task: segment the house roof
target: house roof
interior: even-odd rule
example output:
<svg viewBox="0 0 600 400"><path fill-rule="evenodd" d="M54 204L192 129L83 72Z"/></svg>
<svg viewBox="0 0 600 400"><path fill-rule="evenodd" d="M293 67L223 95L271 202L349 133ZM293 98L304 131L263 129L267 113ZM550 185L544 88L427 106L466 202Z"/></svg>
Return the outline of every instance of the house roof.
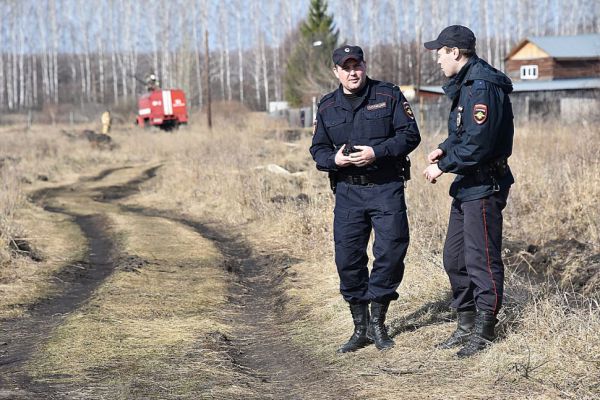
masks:
<svg viewBox="0 0 600 400"><path fill-rule="evenodd" d="M596 89L600 89L600 78L578 78L576 79L539 80L534 80L514 82L513 85L513 92L544 91L567 90Z"/></svg>
<svg viewBox="0 0 600 400"><path fill-rule="evenodd" d="M513 92L516 93L521 92L544 91L569 90L596 89L600 89L600 78L579 78L575 79L542 80L538 80L513 82ZM421 86L419 90L421 91L438 94L444 94L441 86Z"/></svg>
<svg viewBox="0 0 600 400"><path fill-rule="evenodd" d="M509 59L528 43L531 43L548 53L550 57L560 59L587 58L600 58L600 34L583 34L585 35L561 36L539 36L529 37L522 41L509 52L505 59Z"/></svg>

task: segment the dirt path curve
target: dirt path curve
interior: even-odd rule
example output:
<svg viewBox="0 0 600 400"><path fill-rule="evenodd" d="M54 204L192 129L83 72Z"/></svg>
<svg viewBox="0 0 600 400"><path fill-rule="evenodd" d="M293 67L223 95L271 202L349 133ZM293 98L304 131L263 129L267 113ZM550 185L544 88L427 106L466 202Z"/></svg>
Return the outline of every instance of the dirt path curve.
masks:
<svg viewBox="0 0 600 400"><path fill-rule="evenodd" d="M288 316L283 315L286 298L281 286L289 266L295 262L288 257L256 251L249 246L239 234L233 233L215 224L201 223L174 213L152 209L123 206L123 210L148 216L165 218L191 227L204 237L213 241L226 258L227 269L237 275L237 285L231 289L232 309L226 311L223 315L234 315L236 330L232 337L223 339L230 344L230 352L234 364L253 379L249 383L262 399L310 400L317 399L353 399L353 388L355 384L350 377L341 376L333 367L309 355L307 351L294 343L285 325Z"/></svg>
<svg viewBox="0 0 600 400"><path fill-rule="evenodd" d="M192 228L202 236L214 242L226 259L224 267L235 274L237 282L230 289L231 304L222 313L222 318L235 327L231 337L221 338L232 360L231 365L247 377L246 384L257 399L353 399L351 379L341 376L325 362L314 358L306 350L294 343L285 323L288 316L283 315L283 306L286 300L281 284L285 278L286 270L295 261L283 256L278 256L253 249L240 234L214 223L202 223L170 211L121 206L121 211L147 217L161 217ZM89 243L88 259L65 268L57 278L61 283L62 292L33 306L28 317L0 323L0 331L8 343L0 357L0 398L23 399L46 398L64 398L64 388L33 382L21 368L38 346L44 343L67 314L76 310L90 297L95 289L113 272L118 256L118 250L106 225L105 217L101 214L86 215L81 212L92 202L114 204L138 191L139 185L154 177L159 166L143 170L140 175L124 183L102 185L104 179L127 166L104 171L92 178L83 179L74 185L45 189L34 194L31 199L49 211L70 215L80 227Z"/></svg>
<svg viewBox="0 0 600 400"><path fill-rule="evenodd" d="M54 278L60 291L54 296L42 300L31 306L27 317L0 322L0 332L3 344L0 354L0 399L40 399L42 394L44 399L61 398L47 385L33 382L23 370L23 366L37 348L51 336L53 330L65 319L67 315L80 307L113 271L116 265L117 249L108 229L105 217L99 214L83 215L55 205L57 199L73 192L73 188L87 182L96 182L123 168L115 168L104 171L92 178L83 179L74 185L40 190L30 195L30 200L50 212L60 213L71 217L84 234L88 243L87 259L67 265ZM133 182L126 183L123 190L135 190L143 180L152 179L156 168L151 168ZM110 196L115 188L107 186L105 193Z"/></svg>

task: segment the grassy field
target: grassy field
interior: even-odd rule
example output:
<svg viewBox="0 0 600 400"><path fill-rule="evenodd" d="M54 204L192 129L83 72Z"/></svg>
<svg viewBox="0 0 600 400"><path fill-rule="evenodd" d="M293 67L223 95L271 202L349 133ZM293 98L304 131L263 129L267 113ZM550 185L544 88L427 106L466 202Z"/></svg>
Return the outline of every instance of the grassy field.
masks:
<svg viewBox="0 0 600 400"><path fill-rule="evenodd" d="M310 131L291 132L276 120L229 106L221 108L211 132L199 122L174 133L140 131L116 125L111 136L119 146L110 151L92 147L84 140L72 140L60 130L80 130L86 127L34 126L29 132L16 126L1 128L0 209L0 319L27 316L28 306L56 290L51 278L62 266L81 257L81 237L76 226L62 215L49 214L27 202L27 195L42 188L70 184L85 175L120 166L161 165L155 178L143 183L138 193L121 201L127 206L171 211L239 233L255 250L295 259L280 285L286 296L282 312L285 330L299 347L341 376L353 377L355 398L594 398L600 395L600 231L600 163L600 129L596 126L565 127L560 124L528 124L517 128L511 165L516 178L505 214L506 305L500 315L501 339L491 349L469 360L457 360L451 351L434 350L433 346L454 329L448 305L449 285L440 261L450 202L447 191L452 177L444 175L437 185L429 185L421 175L427 153L444 138L423 132L423 142L413 155L413 178L407 189L411 237L406 274L388 320L397 346L384 354L371 347L350 355L336 356L335 350L351 333L350 315L338 292L338 280L333 259L332 222L333 200L325 174L316 171L309 155ZM122 250L151 262L140 274L117 270L95 293L89 302L63 322L30 362L31 376L49 383L59 379L87 386L89 393L102 393L109 398L143 398L145 385L159 381L167 398L261 398L259 391L235 387L220 391L209 382L234 383L243 378L229 363L218 360L222 353L210 350L209 340L215 333L232 334L236 320L225 321L217 310L227 303L225 286L232 285L230 276L219 272L220 256L206 238L163 220L141 220L104 206L95 210L107 214ZM14 249L19 239L27 241L44 260L32 261L30 252ZM107 375L121 392L98 386L94 374ZM172 246L179 246L176 258L167 257ZM190 259L202 268L185 268ZM165 291L178 293L176 297L164 297ZM190 384L197 375L203 384ZM214 291L214 296L194 295Z"/></svg>

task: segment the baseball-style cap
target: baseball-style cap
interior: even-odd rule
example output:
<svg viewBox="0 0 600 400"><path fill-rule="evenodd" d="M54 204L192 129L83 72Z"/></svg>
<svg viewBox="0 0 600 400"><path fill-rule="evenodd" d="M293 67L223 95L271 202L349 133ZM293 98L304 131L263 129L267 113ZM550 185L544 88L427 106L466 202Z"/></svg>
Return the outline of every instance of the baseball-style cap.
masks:
<svg viewBox="0 0 600 400"><path fill-rule="evenodd" d="M445 46L451 48L455 48L473 50L475 49L476 39L474 33L467 27L459 25L453 25L443 29L436 40L425 42L424 47L430 50L437 50Z"/></svg>
<svg viewBox="0 0 600 400"><path fill-rule="evenodd" d="M345 45L334 50L332 57L334 64L342 66L348 59L354 59L360 62L364 61L364 54L362 49L358 46Z"/></svg>

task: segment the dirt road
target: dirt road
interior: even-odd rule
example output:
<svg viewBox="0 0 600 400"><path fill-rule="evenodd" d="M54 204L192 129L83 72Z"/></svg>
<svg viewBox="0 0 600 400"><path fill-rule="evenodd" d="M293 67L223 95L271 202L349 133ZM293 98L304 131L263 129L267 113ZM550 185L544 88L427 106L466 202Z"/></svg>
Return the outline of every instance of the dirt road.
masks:
<svg viewBox="0 0 600 400"><path fill-rule="evenodd" d="M269 252L269 248L253 249L240 233L215 221L209 223L193 220L172 210L160 210L121 204L122 200L137 192L140 185L156 176L161 165L125 166L103 171L92 177L81 178L76 184L43 189L31 195L31 200L48 212L66 215L79 227L88 244L86 258L66 266L55 277L57 294L34 304L26 317L0 322L0 398L20 399L133 398L200 398L321 399L351 398L352 385L325 362L311 357L307 351L293 342L286 326L289 317L282 314L286 299L280 285L286 278L286 271L296 260ZM162 356L151 356L153 347L162 347L161 337L151 335L144 343L139 362L127 369L127 350L92 348L93 341L86 345L95 356L83 361L79 350L73 350L77 363L69 359L70 346L80 346L79 329L85 329L85 323L74 324L73 319L85 320L96 309L104 307L103 287L110 285L114 274L127 273L133 277L147 266L173 274L169 266L200 263L184 251L189 238L182 239L174 228L185 230L186 234L209 242L218 251L211 260L222 272L217 274L218 285L224 285L224 300L197 307L213 323L222 328L191 333L191 340L181 341L170 347L169 352L185 351L185 357L165 362ZM149 234L142 227L158 226L157 220L172 227L173 241L172 254L161 254L159 247L153 246L152 259L141 259L139 250L132 254L130 237ZM194 379L182 372L180 382L165 383L163 368L178 363L174 370L183 370L182 362L192 369L200 361L204 362L205 376L199 375ZM118 318L122 310L111 306L113 314L102 313L102 319ZM153 325L169 324L169 317L153 316ZM195 360L193 355L211 351L212 355ZM178 274L177 279L188 279L185 272ZM64 354L57 357L56 344ZM194 306L184 312L194 314ZM67 361L59 367L61 356ZM175 372L169 379L179 379ZM140 313L153 312L144 308ZM107 366L106 357L112 358ZM160 260L168 260L162 266Z"/></svg>

